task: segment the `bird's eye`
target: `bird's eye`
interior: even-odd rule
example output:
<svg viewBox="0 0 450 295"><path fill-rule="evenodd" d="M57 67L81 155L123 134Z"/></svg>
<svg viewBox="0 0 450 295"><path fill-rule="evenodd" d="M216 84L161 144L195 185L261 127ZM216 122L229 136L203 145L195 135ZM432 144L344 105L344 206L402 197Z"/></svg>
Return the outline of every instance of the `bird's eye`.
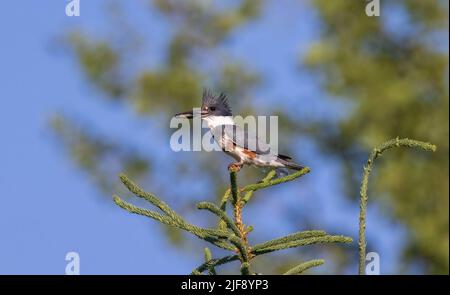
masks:
<svg viewBox="0 0 450 295"><path fill-rule="evenodd" d="M215 111L216 108L214 107L210 107L211 112L212 111Z"/></svg>

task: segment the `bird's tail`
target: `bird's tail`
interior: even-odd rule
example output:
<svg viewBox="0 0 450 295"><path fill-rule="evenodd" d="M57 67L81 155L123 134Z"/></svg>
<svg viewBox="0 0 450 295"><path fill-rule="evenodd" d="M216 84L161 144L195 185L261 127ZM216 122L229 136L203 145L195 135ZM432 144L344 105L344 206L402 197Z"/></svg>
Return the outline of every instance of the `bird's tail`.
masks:
<svg viewBox="0 0 450 295"><path fill-rule="evenodd" d="M277 160L278 162L282 164L286 167L293 170L301 170L305 167L298 164L294 163L290 157L282 155L278 155Z"/></svg>

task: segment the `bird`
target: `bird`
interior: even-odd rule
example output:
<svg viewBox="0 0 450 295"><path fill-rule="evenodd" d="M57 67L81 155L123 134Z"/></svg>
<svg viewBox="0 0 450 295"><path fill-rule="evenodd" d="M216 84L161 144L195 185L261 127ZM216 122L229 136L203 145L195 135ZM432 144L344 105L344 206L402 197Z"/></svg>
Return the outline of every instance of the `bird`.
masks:
<svg viewBox="0 0 450 295"><path fill-rule="evenodd" d="M294 162L291 157L274 152L267 143L259 139L256 134L248 132L235 124L233 117L231 108L229 105L227 96L223 93L215 96L209 89L203 89L202 104L199 112L189 111L179 113L174 116L177 118L184 118L191 119L195 116L201 115L201 119L205 121L215 141L224 152L235 159L235 162L228 165L228 169L238 171L245 165L253 166L261 168L271 168L276 169L277 174L288 174L287 169L299 171L305 168Z"/></svg>

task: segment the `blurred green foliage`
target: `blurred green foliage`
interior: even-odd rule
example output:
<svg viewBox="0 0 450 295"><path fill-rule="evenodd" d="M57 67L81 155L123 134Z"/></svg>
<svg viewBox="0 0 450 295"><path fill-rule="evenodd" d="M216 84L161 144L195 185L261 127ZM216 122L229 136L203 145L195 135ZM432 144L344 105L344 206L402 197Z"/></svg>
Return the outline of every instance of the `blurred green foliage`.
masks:
<svg viewBox="0 0 450 295"><path fill-rule="evenodd" d="M154 1L152 7L173 23L175 30L169 41L164 59L156 68L146 68L135 73L125 73L127 58L135 53L119 42L125 41L117 38L104 39L91 37L88 33L79 31L70 32L67 36L67 41L87 80L108 99L123 102L126 108L128 103L139 114L145 116L162 114L169 117L180 110L189 109L199 104L202 89L206 83L227 93L244 95L259 82L257 75L245 69L241 62L225 57L217 46L236 27L257 16L261 1L247 0L232 8L218 8L203 1ZM116 148L112 148L111 140L106 136L100 134L92 135L92 127L82 126L74 119L60 115L53 117L52 126L76 162L95 179L101 179L102 188L106 189L114 183L115 179L108 176L123 171L137 178L139 173L146 174L151 164L151 159L147 159L146 165L134 155L136 151L131 148L117 147L125 143L116 143ZM196 63L199 55L203 58L225 61L212 69L203 69ZM120 159L119 164L109 168L97 169L100 165L108 165L108 161L100 161L104 157L114 158L114 154ZM114 6L114 13L120 8ZM120 35L121 26L116 33ZM203 166L196 173L201 173ZM181 165L180 173L184 172Z"/></svg>
<svg viewBox="0 0 450 295"><path fill-rule="evenodd" d="M301 66L314 73L331 96L351 102L351 107L346 117L337 124L328 121L312 122L310 126L297 127L295 118L289 118L287 110L278 109L283 132L307 131L324 150L340 159L346 171L347 190L356 200L362 165L370 149L387 139L402 136L433 142L438 146L438 151L432 155L393 152L388 156L393 161L382 161L375 172L371 196L389 209L394 219L406 225L410 232L406 250L404 270L408 270L408 263L419 263L429 273L448 273L448 138L448 52L437 49L433 42L436 32L448 33L448 3L439 0L431 1L412 0L398 1L381 1L382 17L367 17L364 13L364 1L340 1L313 0L311 5L319 13L321 34L301 62ZM85 31L68 33L68 44L88 82L107 99L117 102L125 109L130 107L140 116L167 116L199 104L202 87L207 86L229 94L233 105L243 109L252 105L252 91L264 82L246 61L233 59L221 45L240 27L258 18L262 11L263 1L253 0L234 1L229 5L197 0L153 0L150 5L172 26L163 58L156 65L129 72L129 60L137 54L124 44L131 41L109 36L104 38L90 37ZM95 132L95 126L80 126L78 121L62 115L56 115L52 122L57 135L73 159L103 189L111 192L117 174L122 171L137 180L157 174L152 167L154 157L140 155L135 148L122 141L115 141L107 135ZM195 167L180 159L174 169L181 179L187 175L196 175L210 181L217 190L214 195L223 190L222 184L227 182L226 173L218 173L224 168L208 165L215 155L191 153L195 160ZM408 23L405 28L385 27L383 15L391 8L401 9L407 16ZM168 236L177 244L183 241L179 232L170 231ZM119 34L126 26L111 23L112 32ZM343 255L340 251L335 260L337 270ZM206 60L213 66L204 66Z"/></svg>
<svg viewBox="0 0 450 295"><path fill-rule="evenodd" d="M335 97L351 100L354 109L339 124L339 129L323 125L315 135L326 150L343 158L350 174L359 177L361 169L361 156L367 155L367 150L389 138L404 136L430 141L438 145L438 153L431 155L415 153L414 157L400 152L388 157L395 160L383 161L377 171L373 196L391 208L394 217L402 221L410 229L410 241L405 252L406 262L417 261L418 256L429 273L448 273L449 261L449 230L448 225L449 209L449 184L448 180L449 146L448 46L444 52L431 42L434 33L448 33L448 1L381 1L381 14L386 13L391 9L400 9L408 18L407 28L385 28L382 17L368 17L363 13L365 1L337 1L315 0L315 5L323 22L321 39L314 44L304 61L309 68L319 73L324 87ZM348 186L355 187L353 182L348 182Z"/></svg>

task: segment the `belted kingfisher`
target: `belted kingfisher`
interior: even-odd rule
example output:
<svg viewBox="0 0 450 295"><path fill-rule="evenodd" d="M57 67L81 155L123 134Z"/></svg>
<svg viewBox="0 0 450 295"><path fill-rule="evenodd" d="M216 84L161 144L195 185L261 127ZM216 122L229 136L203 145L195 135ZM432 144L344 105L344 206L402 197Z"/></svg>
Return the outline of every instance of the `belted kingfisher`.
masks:
<svg viewBox="0 0 450 295"><path fill-rule="evenodd" d="M250 133L236 125L232 117L232 113L226 95L222 93L217 96L213 95L210 91L205 89L203 92L202 105L199 114L189 111L176 114L175 117L192 119L195 115L200 115L202 120L206 122L216 142L223 151L234 158L237 162L229 164L228 168L234 168L238 170L245 164L260 167L269 167L279 169L287 168L295 170L302 170L304 167L293 162L291 157L275 153L271 150L269 145L259 139L256 135ZM286 172L281 170L280 172Z"/></svg>

